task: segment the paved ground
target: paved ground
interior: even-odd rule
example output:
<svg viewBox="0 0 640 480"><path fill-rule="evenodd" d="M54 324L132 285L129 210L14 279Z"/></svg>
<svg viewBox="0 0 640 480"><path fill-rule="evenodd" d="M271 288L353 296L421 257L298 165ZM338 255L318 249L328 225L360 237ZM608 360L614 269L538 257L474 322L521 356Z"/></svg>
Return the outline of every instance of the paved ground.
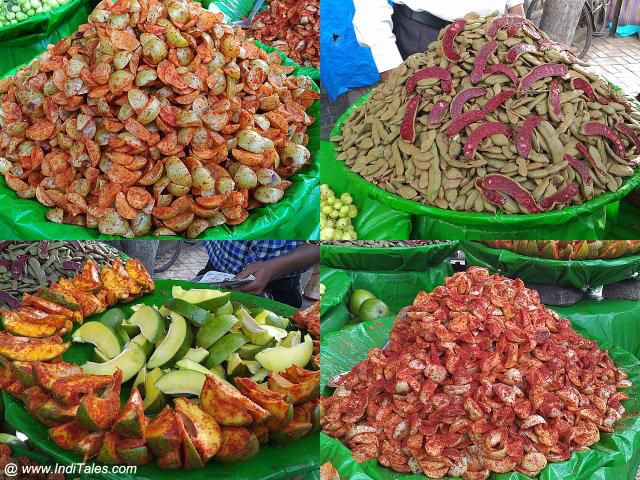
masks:
<svg viewBox="0 0 640 480"><path fill-rule="evenodd" d="M621 38L605 36L595 38L593 43L587 54L586 60L593 65L589 68L619 86L627 93L636 97L640 92L640 40L637 36Z"/></svg>
<svg viewBox="0 0 640 480"><path fill-rule="evenodd" d="M586 59L591 65L590 69L617 85L630 95L637 96L640 92L640 40L637 36L621 38L612 38L608 36L595 37ZM340 115L361 96L372 87L355 89L339 97L336 102L331 103L323 90L321 101L321 139L328 139L331 129Z"/></svg>
<svg viewBox="0 0 640 480"><path fill-rule="evenodd" d="M167 270L161 273L156 272L155 277L161 279L172 279L189 280L193 279L202 268L206 265L208 257L206 251L201 241L196 242L182 242L180 255L173 265ZM171 259L176 250L174 245L171 245L169 249L159 254L156 259L156 267L164 265ZM175 244L179 242L169 242Z"/></svg>

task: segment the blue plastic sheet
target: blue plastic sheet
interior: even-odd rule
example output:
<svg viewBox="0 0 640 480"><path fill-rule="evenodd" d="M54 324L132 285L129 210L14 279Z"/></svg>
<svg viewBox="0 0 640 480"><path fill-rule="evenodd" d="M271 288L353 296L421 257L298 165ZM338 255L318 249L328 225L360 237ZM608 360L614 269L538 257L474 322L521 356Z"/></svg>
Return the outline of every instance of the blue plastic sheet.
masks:
<svg viewBox="0 0 640 480"><path fill-rule="evenodd" d="M371 85L379 81L379 76L369 49L361 47L357 42L352 22L355 10L352 0L321 0L321 13L322 25L320 35L321 59L321 81L331 100L335 101L337 97L351 89Z"/></svg>

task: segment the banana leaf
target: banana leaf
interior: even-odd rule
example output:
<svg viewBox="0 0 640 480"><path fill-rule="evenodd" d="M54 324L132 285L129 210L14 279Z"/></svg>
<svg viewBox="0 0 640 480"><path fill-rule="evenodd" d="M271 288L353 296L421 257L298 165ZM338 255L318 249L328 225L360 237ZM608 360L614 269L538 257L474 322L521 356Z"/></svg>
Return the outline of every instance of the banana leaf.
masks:
<svg viewBox="0 0 640 480"><path fill-rule="evenodd" d="M247 461L225 465L209 462L204 469L178 472L159 469L155 462L138 468L136 474L82 474L80 478L114 480L167 480L179 477L183 480L200 480L204 478L231 478L239 480L277 480L307 473L319 469L319 434L313 433L285 447L261 446L260 453ZM45 454L50 456L59 463L68 465L83 462L80 457L69 451L60 448L48 438L47 427L30 416L21 403L3 392L6 421L15 428L26 435ZM171 289L175 284L187 288L207 288L207 285L174 280L157 280L155 292L134 302L150 305L160 305L171 296ZM231 300L240 302L251 308L263 308L271 310L280 315L289 316L295 312L294 308L271 300L237 292L232 292ZM81 364L90 359L92 347L86 344L73 344L63 356L65 361ZM132 381L123 386L122 401L127 401ZM127 315L133 314L129 304L123 307Z"/></svg>
<svg viewBox="0 0 640 480"><path fill-rule="evenodd" d="M496 249L480 243L468 241L461 244L468 264L484 267L511 278L520 278L524 281L546 284L570 286L580 289L614 283L630 278L640 271L640 255L635 255L613 259L575 260L559 260L531 257L503 249Z"/></svg>
<svg viewBox="0 0 640 480"><path fill-rule="evenodd" d="M197 238L202 239L230 239L234 240L247 239L319 239L318 222L309 222L308 218L319 218L319 170L320 102L316 101L306 112L317 121L306 130L309 136L308 148L312 155L312 163L288 179L293 183L286 191L281 201L275 204L252 210L247 220L241 224L233 227L225 225L207 229ZM4 239L15 239L39 240L43 238L54 239L92 239L109 240L122 238L117 236L102 235L98 230L72 225L61 225L48 221L45 216L48 208L33 199L23 199L7 186L4 177L0 177L0 203L11 206L0 210L0 230L4 232ZM297 67L292 74L298 76L307 76L302 67ZM297 65L281 53L285 65ZM158 239L150 234L137 239ZM274 49L257 44L268 52ZM314 81L313 87L316 92L320 90ZM163 238L180 239L185 237L176 236ZM16 70L8 72L4 76L12 75Z"/></svg>
<svg viewBox="0 0 640 480"><path fill-rule="evenodd" d="M589 479L614 480L634 478L640 458L640 400L633 390L629 393L631 398L623 403L629 414L617 424L616 432L610 434L602 433L600 441L588 450L574 453L568 461L549 464L537 478L541 480ZM394 319L392 318L373 322L367 322L339 331L323 335L321 339L322 372L321 377L321 394L330 395L331 391L326 385L327 381L335 375L348 371L365 358L370 349L383 346L387 341ZM342 477L361 480L411 480L426 479L421 475L406 475L395 472L381 465L374 459L359 464L352 458L348 449L341 442L321 433L320 444L321 462L331 461ZM629 390L636 389L640 381L640 361L635 357L621 348L609 345L599 339L594 338L602 348L607 348L611 357L617 366L629 374L629 378L635 385ZM493 480L529 480L530 477L514 472L506 474L492 474L489 478ZM628 333L636 336L640 333L637 328ZM572 316L568 314L567 318L573 322Z"/></svg>

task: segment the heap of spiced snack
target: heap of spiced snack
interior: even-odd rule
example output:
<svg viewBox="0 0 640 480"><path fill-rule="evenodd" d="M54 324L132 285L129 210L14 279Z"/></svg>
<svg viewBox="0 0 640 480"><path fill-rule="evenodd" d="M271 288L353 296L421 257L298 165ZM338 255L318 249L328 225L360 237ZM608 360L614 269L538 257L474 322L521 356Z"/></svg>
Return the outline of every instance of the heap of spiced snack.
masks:
<svg viewBox="0 0 640 480"><path fill-rule="evenodd" d="M569 321L541 305L537 292L526 288L521 280L492 275L485 269L471 266L466 272L456 273L430 293L420 292L412 304L401 311L392 328L388 345L370 351L367 358L350 371L331 380L327 386L336 387L332 396L322 399L322 428L325 433L345 443L358 462L374 459L397 472L423 474L430 478L462 477L466 480L486 480L491 473L519 472L535 478L548 463L564 461L599 441L601 432L613 432L616 423L626 412L621 402L629 397L620 390L632 386L626 373L618 369L605 350L574 331Z"/></svg>
<svg viewBox="0 0 640 480"><path fill-rule="evenodd" d="M340 161L367 181L402 198L440 208L460 211L517 214L534 214L584 203L605 193L619 191L624 179L634 175L640 153L640 113L634 103L602 79L582 67L583 63L565 46L553 42L527 19L514 15L481 17L471 14L444 28L424 53L412 55L392 73L388 81L375 88L366 101L352 111L333 140Z"/></svg>
<svg viewBox="0 0 640 480"><path fill-rule="evenodd" d="M287 179L310 162L307 129L315 120L305 112L319 97L310 78L290 76L295 67L283 65L279 52L267 53L245 38L242 30L222 23L223 14L214 14L192 0L103 0L76 33L50 46L45 53L0 83L0 171L9 187L22 198L33 199L48 207L47 220L98 229L103 234L130 237L146 235L174 235L182 232L191 239L213 226L240 224L246 220L251 209L279 202L292 182Z"/></svg>
<svg viewBox="0 0 640 480"><path fill-rule="evenodd" d="M578 260L611 259L639 254L640 250L640 240L601 240L589 241L585 240L569 241L547 240L499 240L483 242L490 247L509 250L526 256L559 260Z"/></svg>
<svg viewBox="0 0 640 480"><path fill-rule="evenodd" d="M320 24L320 0L272 0L264 11L257 15L252 25L252 31L247 33L254 35L256 39L281 50L290 58L301 65L308 67L320 68L320 48L319 44Z"/></svg>
<svg viewBox="0 0 640 480"><path fill-rule="evenodd" d="M49 427L49 438L60 447L78 454L85 463L89 458L105 464L145 465L155 458L160 469L203 468L211 459L220 463L241 462L259 453L261 444L287 445L319 429L319 371L302 368L308 364L319 365L311 336L292 329L288 331L289 320L265 309L251 310L239 302L230 303L230 293L217 290L172 288L172 295L159 307L140 304L130 307L135 312L127 320L121 308L108 308L117 303L125 303L154 291L155 282L138 259L116 260L100 267L91 257L73 279L60 278L32 294L25 293L18 308L1 310L4 331L0 333L0 389L22 402L30 415ZM94 344L93 360L79 365L61 359L71 344L61 339L73 329L73 323L83 324L72 332L71 342ZM295 320L317 338L318 307L295 313ZM133 379L128 400L122 406L120 396L123 384ZM83 321L104 311L99 317Z"/></svg>

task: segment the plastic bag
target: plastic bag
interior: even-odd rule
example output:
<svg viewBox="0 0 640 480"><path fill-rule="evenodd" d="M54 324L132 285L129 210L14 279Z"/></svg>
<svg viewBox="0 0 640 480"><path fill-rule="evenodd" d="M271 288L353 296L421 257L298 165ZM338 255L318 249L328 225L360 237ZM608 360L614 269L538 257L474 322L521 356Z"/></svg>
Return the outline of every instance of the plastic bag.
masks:
<svg viewBox="0 0 640 480"><path fill-rule="evenodd" d="M374 248L321 245L321 281L326 285L326 291L321 300L321 335L341 329L352 319L348 307L350 293L356 289L366 289L386 303L394 315L402 308L412 302L416 294L424 289L428 291L444 283L444 279L453 274L451 265L446 258L457 249L457 241L418 247Z"/></svg>
<svg viewBox="0 0 640 480"><path fill-rule="evenodd" d="M330 145L330 151L326 152L326 147L322 149L322 167L321 182L331 184L324 176L326 171L345 176L352 193L357 190L390 208L411 214L413 218L412 238L434 239L443 238L458 240L467 239L489 239L502 238L521 239L525 238L534 239L601 239L605 231L607 221L616 222L618 201L640 185L640 171L625 180L616 193L608 192L580 205L571 206L541 214L511 215L500 212L494 214L445 210L405 199L380 188L347 169L343 162L337 161L334 147ZM358 107L367 100L369 92L355 102L338 120L330 135L340 135L342 124L354 109Z"/></svg>
<svg viewBox="0 0 640 480"><path fill-rule="evenodd" d="M624 478L634 478L640 456L640 401L636 395L630 394L631 398L623 403L628 414L618 425L614 434L601 433L601 440L589 450L574 453L566 462L550 463L538 477L545 480L587 479L616 480ZM394 319L387 319L380 321L363 323L338 332L323 335L321 339L322 368L321 373L321 394L330 396L331 392L326 386L327 381L335 375L348 371L359 362L366 358L368 351L375 347L383 346L387 341ZM359 464L350 456L348 449L337 440L322 434L320 440L322 461L331 461L342 477L354 472L358 479L389 480L411 480L427 477L400 474L378 464L375 459ZM601 348L609 348L609 354L617 366L629 374L629 379L637 386L640 382L640 362L633 355L618 347L612 347L596 338ZM492 474L489 478L493 480L531 480L527 476L514 472L506 474ZM628 334L639 336L637 327Z"/></svg>
<svg viewBox="0 0 640 480"><path fill-rule="evenodd" d="M232 227L225 225L205 230L197 239L227 239L231 240L250 239L319 239L318 222L309 222L308 218L319 218L319 173L320 169L318 158L320 143L320 102L316 101L306 112L316 120L307 130L309 141L307 146L312 155L312 163L288 179L293 183L285 192L283 199L278 203L252 210L246 221L239 225ZM11 206L0 210L0 227L5 239L39 240L43 238L54 239L95 239L106 240L122 238L100 234L98 230L72 225L52 223L45 218L48 208L33 199L22 199L12 190L6 186L4 177L0 177L0 204ZM305 68L297 67L292 74L296 76L307 76ZM289 59L280 52L284 65L297 65ZM269 53L275 49L255 42ZM136 239L158 239L151 235L145 235ZM164 238L178 239L185 238L180 236L166 237ZM320 91L315 81L313 87L315 91ZM15 73L11 71L6 73L3 77Z"/></svg>
<svg viewBox="0 0 640 480"><path fill-rule="evenodd" d="M319 469L319 433L313 433L285 447L262 445L259 454L246 461L227 464L210 462L202 469L176 472L160 469L155 462L139 467L135 474L87 474L85 478L117 480L173 480L177 475L184 480L201 480L205 478L219 478L276 480L283 479ZM20 402L3 392L6 421L19 431L22 432L45 453L61 464L82 463L81 457L59 447L48 438L47 427L30 416ZM295 308L264 298L236 292L231 292L231 300L242 302L250 308L260 307L271 310L280 315L289 316L295 312ZM198 284L182 281L156 280L156 289L154 293L139 299L135 303L143 303L149 305L160 304L171 295L171 287L178 284L184 288L207 288L207 285ZM93 348L87 344L73 344L63 356L64 361L82 364L90 358ZM129 396L130 382L124 386L121 398L125 401ZM128 315L132 313L129 304L123 308Z"/></svg>
<svg viewBox="0 0 640 480"><path fill-rule="evenodd" d="M321 182L329 185L338 197L345 192L351 193L359 212L357 217L353 221L353 225L360 239L391 240L405 240L410 238L411 224L411 215L392 208L378 201L364 191L354 185L356 174L347 170L342 162L335 161L335 154L330 142L321 141L320 152Z"/></svg>
<svg viewBox="0 0 640 480"><path fill-rule="evenodd" d="M640 255L636 255L614 259L578 260L555 260L525 256L505 249L495 249L477 242L463 242L462 247L468 264L480 266L509 277L531 282L574 287L580 289L618 282L629 278L640 270Z"/></svg>

